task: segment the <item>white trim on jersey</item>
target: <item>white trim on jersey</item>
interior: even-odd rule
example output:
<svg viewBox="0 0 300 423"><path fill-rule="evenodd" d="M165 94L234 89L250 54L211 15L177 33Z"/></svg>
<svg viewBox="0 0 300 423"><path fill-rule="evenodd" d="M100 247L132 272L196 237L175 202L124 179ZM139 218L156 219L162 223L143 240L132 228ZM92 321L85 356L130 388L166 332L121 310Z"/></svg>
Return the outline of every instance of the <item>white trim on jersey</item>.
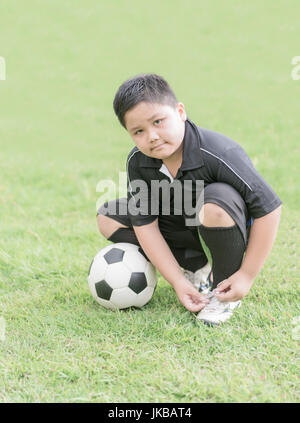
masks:
<svg viewBox="0 0 300 423"><path fill-rule="evenodd" d="M200 151L201 150L211 155L219 160L227 166L238 178L242 180L245 185L251 190L249 191L253 191L249 184L236 172L228 165L225 161L214 154L200 147Z"/></svg>
<svg viewBox="0 0 300 423"><path fill-rule="evenodd" d="M134 200L136 202L135 198L132 193L132 189L131 182L129 176L128 168L129 160L135 155L133 154L137 153L141 151L137 150L128 158L126 167L127 169L127 174L129 185L130 190L130 194Z"/></svg>

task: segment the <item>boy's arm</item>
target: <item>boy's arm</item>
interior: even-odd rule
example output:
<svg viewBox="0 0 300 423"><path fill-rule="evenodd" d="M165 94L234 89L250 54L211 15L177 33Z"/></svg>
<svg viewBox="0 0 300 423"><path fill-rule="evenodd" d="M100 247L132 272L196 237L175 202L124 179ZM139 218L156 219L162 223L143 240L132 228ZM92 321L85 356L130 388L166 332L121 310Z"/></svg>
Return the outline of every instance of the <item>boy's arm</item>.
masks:
<svg viewBox="0 0 300 423"><path fill-rule="evenodd" d="M279 224L281 212L281 206L280 206L270 213L254 220L250 233L249 240L245 256L240 269L231 276L220 283L214 291L215 296L222 301L236 301L244 297L249 291L255 279L262 267L266 259L272 248L277 232Z"/></svg>
<svg viewBox="0 0 300 423"><path fill-rule="evenodd" d="M197 290L185 277L178 263L161 233L158 224L158 218L155 221L149 224L141 226L133 226L136 235L139 242L147 256L152 263L159 271L162 275L173 287L179 300L189 311L194 312L200 311L208 302L206 296L200 294Z"/></svg>

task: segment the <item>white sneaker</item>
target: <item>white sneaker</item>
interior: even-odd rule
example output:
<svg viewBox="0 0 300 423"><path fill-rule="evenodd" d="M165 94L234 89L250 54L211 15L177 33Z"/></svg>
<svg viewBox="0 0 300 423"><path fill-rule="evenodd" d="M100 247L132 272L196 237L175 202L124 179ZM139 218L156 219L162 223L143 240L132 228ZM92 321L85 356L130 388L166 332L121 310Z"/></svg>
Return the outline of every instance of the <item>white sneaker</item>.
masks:
<svg viewBox="0 0 300 423"><path fill-rule="evenodd" d="M217 299L212 292L208 292L208 297L210 300L209 304L204 307L198 314L196 318L203 321L206 325L218 325L224 322L229 319L232 315L234 309L240 307L242 301L240 300L233 302L222 302Z"/></svg>
<svg viewBox="0 0 300 423"><path fill-rule="evenodd" d="M183 271L185 276L195 287L198 291L205 294L209 292L212 286L212 283L210 279L211 269L210 263L208 262L205 266L195 272L190 271L184 269Z"/></svg>

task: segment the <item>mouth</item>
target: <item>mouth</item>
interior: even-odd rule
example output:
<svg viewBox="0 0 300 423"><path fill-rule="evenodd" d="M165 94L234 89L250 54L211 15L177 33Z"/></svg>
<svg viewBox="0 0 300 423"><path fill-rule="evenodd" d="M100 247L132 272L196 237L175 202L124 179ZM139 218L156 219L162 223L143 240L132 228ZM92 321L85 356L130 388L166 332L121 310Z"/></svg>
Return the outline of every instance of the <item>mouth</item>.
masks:
<svg viewBox="0 0 300 423"><path fill-rule="evenodd" d="M152 148L151 147L151 151L155 151L161 148L165 143L165 142L162 143Z"/></svg>

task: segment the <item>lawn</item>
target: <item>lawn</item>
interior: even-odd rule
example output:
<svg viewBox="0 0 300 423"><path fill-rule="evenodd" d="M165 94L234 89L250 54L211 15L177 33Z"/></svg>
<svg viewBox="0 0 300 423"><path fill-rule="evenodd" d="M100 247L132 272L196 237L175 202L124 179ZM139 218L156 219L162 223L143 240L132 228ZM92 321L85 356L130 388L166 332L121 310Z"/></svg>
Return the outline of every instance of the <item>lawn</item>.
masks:
<svg viewBox="0 0 300 423"><path fill-rule="evenodd" d="M243 3L232 0L215 2L193 0L183 3L179 1L87 1L29 0L23 4L16 0L2 0L0 7L0 56L6 61L6 78L0 84L0 402L299 402L299 341L300 337L299 282L300 208L299 171L299 112L300 80L291 79L292 58L299 55L299 23L300 5L297 0L273 1ZM166 77L180 101L184 103L190 119L200 126L220 132L239 142L247 152L258 170L283 200L282 218L274 247L251 290L231 319L223 326L211 328L204 325L180 304L171 285L160 276L154 296L145 307L114 312L103 308L94 301L88 289L87 274L91 260L100 249L109 244L98 232L96 221L97 182L108 179L118 182L119 172L124 172L128 152L133 146L132 141L113 113L112 103L115 92L124 80L140 72L154 72Z"/></svg>

